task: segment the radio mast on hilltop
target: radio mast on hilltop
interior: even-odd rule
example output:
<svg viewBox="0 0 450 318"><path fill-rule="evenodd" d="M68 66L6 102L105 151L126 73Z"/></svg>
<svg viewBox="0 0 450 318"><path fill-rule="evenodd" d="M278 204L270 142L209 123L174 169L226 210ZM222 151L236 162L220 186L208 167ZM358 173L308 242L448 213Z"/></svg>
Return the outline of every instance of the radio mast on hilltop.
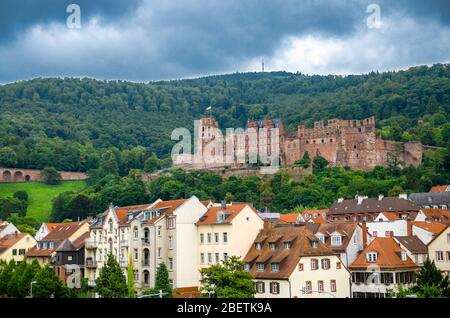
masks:
<svg viewBox="0 0 450 318"><path fill-rule="evenodd" d="M263 57L262 60L262 72L265 72L265 62Z"/></svg>

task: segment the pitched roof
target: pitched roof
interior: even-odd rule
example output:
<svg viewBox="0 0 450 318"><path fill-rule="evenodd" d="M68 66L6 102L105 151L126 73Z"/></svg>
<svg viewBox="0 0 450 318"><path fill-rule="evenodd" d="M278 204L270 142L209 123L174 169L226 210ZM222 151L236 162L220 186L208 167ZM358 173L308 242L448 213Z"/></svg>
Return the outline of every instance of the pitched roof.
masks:
<svg viewBox="0 0 450 318"><path fill-rule="evenodd" d="M350 242L354 232L358 226L358 224L354 222L342 222L336 221L338 222L320 224L316 231L313 233L317 234L319 232L323 234L325 239L325 244L333 250L336 251L345 251L348 246ZM336 232L340 233L342 236L342 246L332 246L331 241L331 234Z"/></svg>
<svg viewBox="0 0 450 318"><path fill-rule="evenodd" d="M322 217L320 216L318 217L311 217L313 218L309 219L309 222L323 224L325 224L329 222Z"/></svg>
<svg viewBox="0 0 450 318"><path fill-rule="evenodd" d="M85 224L85 220L80 222L75 222L61 223L53 227L53 229L41 240L44 241L54 241L63 240L73 235L79 228Z"/></svg>
<svg viewBox="0 0 450 318"><path fill-rule="evenodd" d="M430 192L434 193L445 192L450 191L450 186L448 185L443 185L441 186L435 186L431 188Z"/></svg>
<svg viewBox="0 0 450 318"><path fill-rule="evenodd" d="M358 199L350 200L346 200L335 202L330 209L329 214L333 215L337 215L349 213L369 213L392 212L404 212L419 211L419 206L415 204L415 203L405 199L396 197L385 197L380 200L379 198L368 198L362 200L361 204L358 204Z"/></svg>
<svg viewBox="0 0 450 318"><path fill-rule="evenodd" d="M428 253L428 249L426 245L416 236L409 237L407 236L395 236L394 238L396 241L402 245L409 251L413 254L426 254Z"/></svg>
<svg viewBox="0 0 450 318"><path fill-rule="evenodd" d="M206 213L202 215L199 220L196 224L199 225L223 224L231 224L232 221L244 208L249 207L257 216L257 212L249 205L244 203L242 204L235 204L227 205L225 211L220 206L218 207L214 206L209 208ZM225 213L225 220L222 222L218 222L217 216L219 212Z"/></svg>
<svg viewBox="0 0 450 318"><path fill-rule="evenodd" d="M114 210L118 219L119 224L123 224L127 223L128 219L128 214L134 211L138 211L146 209L150 207L150 204L146 204L142 205L137 205L121 207L115 207Z"/></svg>
<svg viewBox="0 0 450 318"><path fill-rule="evenodd" d="M427 193L414 193L409 196L410 200L417 204L417 205L424 206L435 206L433 205L441 206L443 205L450 206L450 192L429 192Z"/></svg>
<svg viewBox="0 0 450 318"><path fill-rule="evenodd" d="M401 254L402 250L398 243L392 238L385 238L377 237L371 242L349 267L351 269L357 269L370 267L377 266L382 269L412 268L416 268L418 266L407 255L405 261L401 261ZM367 254L372 252L376 252L377 254L376 262L368 262L367 258Z"/></svg>
<svg viewBox="0 0 450 318"><path fill-rule="evenodd" d="M245 262L250 264L250 272L255 279L288 279L299 262L300 258L305 256L316 256L335 255L337 254L325 245L305 226L285 226L261 230L252 246L244 259ZM279 263L279 272L271 272L271 268L270 263ZM264 271L257 271L257 265L255 264L262 262L266 264ZM285 242L291 242L290 248L286 249L284 245ZM276 242L276 249L271 249L269 244ZM256 250L256 242L262 245L260 250ZM311 247L313 241L318 243L316 248Z"/></svg>
<svg viewBox="0 0 450 318"><path fill-rule="evenodd" d="M186 202L189 200L187 199L178 199L180 200L161 201L151 207L154 209L163 209L165 210L164 213L169 214L171 214L178 208Z"/></svg>
<svg viewBox="0 0 450 318"><path fill-rule="evenodd" d="M390 221L392 221L401 220L400 216L397 213L393 212L384 212L380 213L382 214Z"/></svg>
<svg viewBox="0 0 450 318"><path fill-rule="evenodd" d="M279 215L279 219L281 224L296 224L298 221L298 219L301 214L295 213L291 213L287 214L281 214Z"/></svg>
<svg viewBox="0 0 450 318"><path fill-rule="evenodd" d="M6 235L1 238L0 239L0 254L13 246L23 238L28 235L25 233L13 233L15 234L10 234Z"/></svg>
<svg viewBox="0 0 450 318"><path fill-rule="evenodd" d="M436 221L447 224L450 223L450 210L439 209L431 208L422 208L421 210L425 215L428 220L432 221Z"/></svg>
<svg viewBox="0 0 450 318"><path fill-rule="evenodd" d="M312 209L310 210L305 210L303 213L303 215L308 215L313 216L315 214L321 215L325 213L326 214L330 213L329 212L329 209Z"/></svg>
<svg viewBox="0 0 450 318"><path fill-rule="evenodd" d="M435 234L439 234L448 226L439 222L418 222L416 221L411 223L415 226L432 233Z"/></svg>

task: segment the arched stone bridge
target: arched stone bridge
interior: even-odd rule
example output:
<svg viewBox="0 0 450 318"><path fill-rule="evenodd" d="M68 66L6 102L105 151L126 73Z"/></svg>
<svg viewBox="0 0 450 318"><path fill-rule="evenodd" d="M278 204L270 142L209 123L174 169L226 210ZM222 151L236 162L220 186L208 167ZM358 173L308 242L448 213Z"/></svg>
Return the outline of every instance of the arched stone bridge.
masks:
<svg viewBox="0 0 450 318"><path fill-rule="evenodd" d="M23 182L38 181L42 181L41 174L41 170L28 169L8 168L0 168L0 182ZM85 173L60 171L61 176L62 180L84 180L88 178L88 177Z"/></svg>

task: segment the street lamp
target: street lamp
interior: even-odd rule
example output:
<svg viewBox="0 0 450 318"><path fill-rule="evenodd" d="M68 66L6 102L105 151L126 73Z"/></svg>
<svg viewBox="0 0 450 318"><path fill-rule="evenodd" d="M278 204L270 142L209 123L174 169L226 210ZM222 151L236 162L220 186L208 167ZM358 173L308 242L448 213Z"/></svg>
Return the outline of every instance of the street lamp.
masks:
<svg viewBox="0 0 450 318"><path fill-rule="evenodd" d="M32 281L30 284L30 293L32 299L33 297L33 284L37 283L35 282L37 281Z"/></svg>

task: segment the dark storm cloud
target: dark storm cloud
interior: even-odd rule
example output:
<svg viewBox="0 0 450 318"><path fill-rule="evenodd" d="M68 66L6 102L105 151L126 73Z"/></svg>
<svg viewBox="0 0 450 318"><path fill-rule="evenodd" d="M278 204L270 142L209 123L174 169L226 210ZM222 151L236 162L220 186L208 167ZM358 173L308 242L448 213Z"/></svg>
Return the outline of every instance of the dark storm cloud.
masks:
<svg viewBox="0 0 450 318"><path fill-rule="evenodd" d="M68 5L74 3L80 5L83 9L83 18L88 19L93 16L98 15L108 18L119 18L127 15L134 11L142 0L0 0L0 43L12 40L28 28L36 24L54 22L65 23L67 16L66 9Z"/></svg>
<svg viewBox="0 0 450 318"><path fill-rule="evenodd" d="M306 57L297 64L312 72L321 62L313 61L315 56L321 56L328 45L330 52L336 52L336 59L325 56L319 72L339 72L368 71L378 68L398 68L406 65L449 60L447 32L450 22L450 1L442 0L419 1L405 0L216 0L142 0L138 1L88 0L59 0L23 1L1 0L0 5L0 82L39 76L90 76L100 78L120 78L134 80L164 79L252 69L254 63L263 57L278 68L293 70L297 67L296 54ZM378 3L382 10L382 16L391 30L374 31L367 28L366 21L368 15L366 8L369 3ZM69 31L65 26L67 15L65 9L69 3L79 4L82 11L82 29ZM366 56L351 51L366 50ZM420 47L420 41L426 41L427 47ZM310 52L302 52L307 43ZM344 46L349 54L339 50ZM291 43L296 38L297 47Z"/></svg>

